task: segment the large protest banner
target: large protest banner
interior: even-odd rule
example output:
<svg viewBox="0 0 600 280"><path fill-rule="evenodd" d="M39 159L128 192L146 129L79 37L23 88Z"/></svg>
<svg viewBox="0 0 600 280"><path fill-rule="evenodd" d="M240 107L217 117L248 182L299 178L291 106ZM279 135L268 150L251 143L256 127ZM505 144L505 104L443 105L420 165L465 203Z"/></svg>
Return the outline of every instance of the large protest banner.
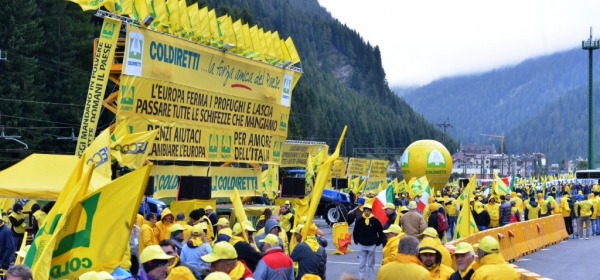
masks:
<svg viewBox="0 0 600 280"><path fill-rule="evenodd" d="M353 176L368 176L369 174L369 169L371 165L371 159L351 158L349 160L347 174Z"/></svg>
<svg viewBox="0 0 600 280"><path fill-rule="evenodd" d="M152 31L132 27L128 28L124 67L120 88L117 118L119 122L127 119L135 132L159 129L157 138L148 159L159 160L220 161L279 164L281 159L281 150L286 138L292 91L301 73L247 59Z"/></svg>
<svg viewBox="0 0 600 280"><path fill-rule="evenodd" d="M84 150L94 141L97 126L100 116L102 100L108 84L110 71L113 61L117 41L121 27L121 22L110 18L105 18L100 35L97 48L94 57L94 62L92 68L92 72L88 89L87 96L77 143L75 155L82 157Z"/></svg>
<svg viewBox="0 0 600 280"><path fill-rule="evenodd" d="M328 147L326 144L296 143L292 143L286 142L283 146L282 150L280 167L306 167L308 155L315 156L322 150L328 151Z"/></svg>

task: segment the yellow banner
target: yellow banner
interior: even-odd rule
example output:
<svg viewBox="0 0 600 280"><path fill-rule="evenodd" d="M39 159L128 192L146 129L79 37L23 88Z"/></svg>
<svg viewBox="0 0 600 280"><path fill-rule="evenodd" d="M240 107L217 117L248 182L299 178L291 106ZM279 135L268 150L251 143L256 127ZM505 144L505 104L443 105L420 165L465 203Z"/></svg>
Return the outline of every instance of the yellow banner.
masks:
<svg viewBox="0 0 600 280"><path fill-rule="evenodd" d="M263 63L254 61L235 55L167 35L128 25L123 74L144 77L171 82L219 94L252 99L256 101L266 101L286 107L291 107L292 91L301 75L300 73Z"/></svg>
<svg viewBox="0 0 600 280"><path fill-rule="evenodd" d="M246 98L220 96L214 93L161 81L129 76L121 76L121 89L117 116L118 122L127 120L134 133L158 129L158 134L148 158L155 160L224 161L273 164L279 164L281 157L281 150L287 136L287 125L289 108Z"/></svg>
<svg viewBox="0 0 600 280"><path fill-rule="evenodd" d="M371 164L371 160L369 159L354 158L350 158L348 166L348 172L347 170L348 175L355 176L368 176L369 174L369 169Z"/></svg>
<svg viewBox="0 0 600 280"><path fill-rule="evenodd" d="M178 166L171 165L167 166L154 166L151 173L154 178L154 189L153 198L159 198L176 197L178 192L180 176L208 176L208 167L202 166Z"/></svg>
<svg viewBox="0 0 600 280"><path fill-rule="evenodd" d="M369 178L367 182L363 191L363 193L366 193L370 191L377 193L378 190L381 184L383 184L387 185L387 182L385 178Z"/></svg>
<svg viewBox="0 0 600 280"><path fill-rule="evenodd" d="M315 156L322 150L328 150L328 146L320 144L299 144L285 143L282 148L281 167L306 167L308 155Z"/></svg>
<svg viewBox="0 0 600 280"><path fill-rule="evenodd" d="M223 197L230 197L233 193L234 187L238 189L239 194L241 197L250 196L262 196L262 186L260 182L261 171L256 169L244 168L215 167L211 167L209 171L209 176L211 176L212 182L212 198Z"/></svg>
<svg viewBox="0 0 600 280"><path fill-rule="evenodd" d="M371 167L369 175L369 178L386 178L387 176L387 169L389 162L390 161L384 160L372 160Z"/></svg>
<svg viewBox="0 0 600 280"><path fill-rule="evenodd" d="M331 178L346 178L347 176L347 172L346 172L348 164L347 165L348 159L349 158L344 157L340 157L339 159L334 162L334 165L330 174Z"/></svg>
<svg viewBox="0 0 600 280"><path fill-rule="evenodd" d="M102 101L109 79L110 70L112 65L115 49L121 26L121 22L110 18L105 18L104 21L95 55L87 96L86 103L84 110L76 148L76 155L81 157L85 149L91 144L94 139L98 122L100 115Z"/></svg>

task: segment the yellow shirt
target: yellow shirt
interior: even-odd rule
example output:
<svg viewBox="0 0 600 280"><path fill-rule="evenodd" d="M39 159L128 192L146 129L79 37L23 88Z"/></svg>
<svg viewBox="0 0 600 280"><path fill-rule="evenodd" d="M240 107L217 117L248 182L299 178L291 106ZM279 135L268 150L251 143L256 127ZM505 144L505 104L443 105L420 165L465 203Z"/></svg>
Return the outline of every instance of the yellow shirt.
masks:
<svg viewBox="0 0 600 280"><path fill-rule="evenodd" d="M382 250L383 257L382 261L382 265L384 265L395 260L397 256L398 252L398 248L399 242L405 235L406 234L402 233L389 239L388 240L385 247Z"/></svg>

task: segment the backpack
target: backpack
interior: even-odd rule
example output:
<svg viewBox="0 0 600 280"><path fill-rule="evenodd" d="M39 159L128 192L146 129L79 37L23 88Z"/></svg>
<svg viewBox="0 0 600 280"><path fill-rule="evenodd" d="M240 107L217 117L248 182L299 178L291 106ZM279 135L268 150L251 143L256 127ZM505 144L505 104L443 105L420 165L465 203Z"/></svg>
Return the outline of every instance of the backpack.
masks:
<svg viewBox="0 0 600 280"><path fill-rule="evenodd" d="M437 231L446 231L450 228L449 227L446 215L442 213L438 212L437 215Z"/></svg>

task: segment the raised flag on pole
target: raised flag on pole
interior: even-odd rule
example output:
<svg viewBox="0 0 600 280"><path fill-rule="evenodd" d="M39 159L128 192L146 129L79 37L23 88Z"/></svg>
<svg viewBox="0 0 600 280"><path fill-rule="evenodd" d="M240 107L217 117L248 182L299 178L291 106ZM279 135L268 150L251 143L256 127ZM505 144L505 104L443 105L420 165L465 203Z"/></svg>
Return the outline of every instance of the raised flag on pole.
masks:
<svg viewBox="0 0 600 280"><path fill-rule="evenodd" d="M372 208L372 212L375 217L380 221L382 225L388 221L388 217L384 209L385 205L388 203L394 203L394 186L389 186L378 193L378 194L373 202Z"/></svg>
<svg viewBox="0 0 600 280"><path fill-rule="evenodd" d="M467 190L463 191L466 195L463 200L461 207L461 210L458 217L456 229L454 237L454 240L467 237L479 232L471 211L470 204L470 192ZM471 184L476 185L476 180L472 180L468 183ZM465 188L468 189L469 187Z"/></svg>
<svg viewBox="0 0 600 280"><path fill-rule="evenodd" d="M231 201L233 206L234 214L237 220L237 221L241 228L242 236L247 243L249 240L245 230L245 227L243 222L248 221L247 215L246 215L241 198L238 191L236 187L234 187L234 191L230 198Z"/></svg>

